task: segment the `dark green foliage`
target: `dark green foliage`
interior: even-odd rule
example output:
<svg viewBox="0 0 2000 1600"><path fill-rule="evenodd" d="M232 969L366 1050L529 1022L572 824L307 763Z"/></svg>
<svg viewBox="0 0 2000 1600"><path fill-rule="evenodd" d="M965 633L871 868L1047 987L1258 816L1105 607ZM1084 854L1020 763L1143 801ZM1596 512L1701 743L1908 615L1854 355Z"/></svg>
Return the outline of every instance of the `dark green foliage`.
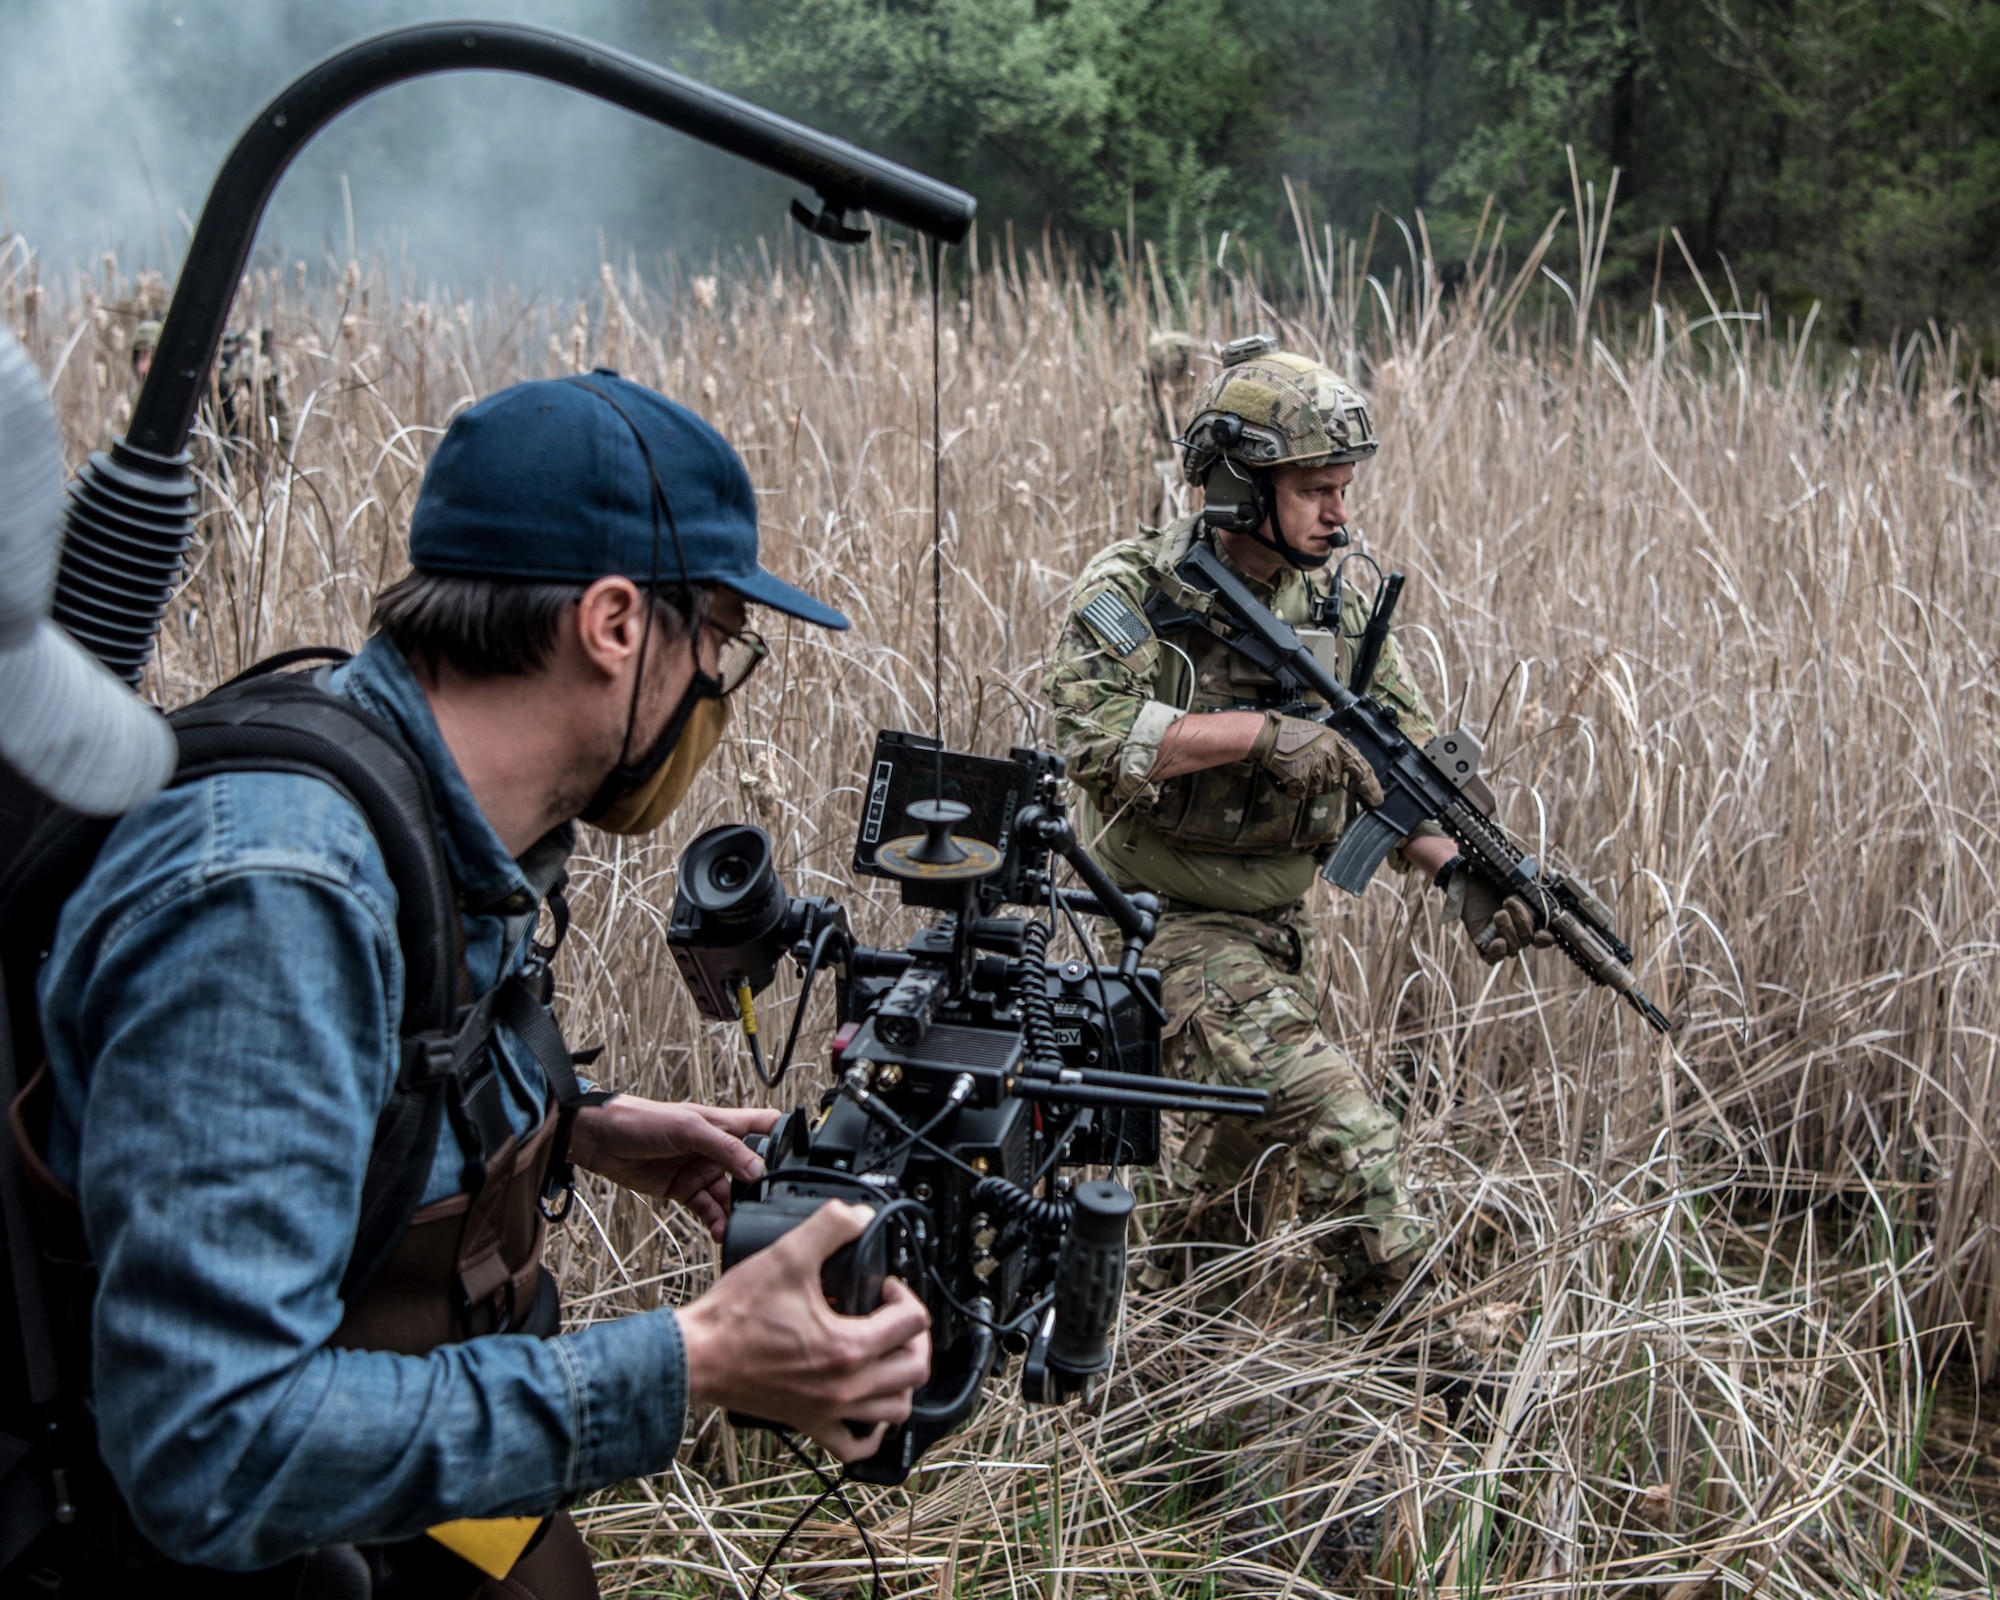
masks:
<svg viewBox="0 0 2000 1600"><path fill-rule="evenodd" d="M754 0L710 9L700 29L681 7L660 48L777 108L836 126L974 189L989 228L1005 217L1033 233L1049 220L1102 261L1130 223L1184 260L1226 228L1265 246L1283 241L1293 226L1281 179L1304 185L1316 220L1364 233L1378 208L1407 217L1421 207L1441 257L1463 248L1489 193L1522 230L1572 202L1567 145L1601 198L1614 165L1621 175L1605 288L1642 296L1675 227L1705 274L1799 314L1817 297L1836 327L1856 338L1937 317L1988 317L2000 258L2000 0L1216 0ZM1686 274L1671 237L1662 257L1669 280Z"/></svg>
<svg viewBox="0 0 2000 1600"><path fill-rule="evenodd" d="M1681 291L1688 275L1673 229L1719 295L1800 317L1817 298L1824 328L1856 340L1946 320L1966 321L1984 350L2000 316L2000 0L559 0L496 0L491 9L578 29L906 159L979 195L983 237L1053 230L1102 266L1133 233L1184 269L1226 231L1277 267L1294 260L1290 178L1312 223L1363 235L1384 216L1425 219L1438 260L1455 266L1490 195L1517 254L1573 194L1567 147L1601 203L1615 167L1618 195L1601 283L1607 298L1643 305L1658 270ZM707 254L713 237L745 243L776 226L790 187L686 140L543 85L473 76L396 89L330 127L282 186L270 227L298 255L345 254L347 175L362 237L451 238L525 273L626 248ZM343 7L236 8L217 0L106 0L78 9L0 0L0 33L40 63L0 94L0 179L29 229L52 229L70 208L111 228L149 216L148 244L171 253L176 209L192 212L236 129L288 74L359 33L448 8L442 0L355 0ZM21 84L46 80L45 94L89 101L98 112L64 134L59 116L21 114Z"/></svg>
<svg viewBox="0 0 2000 1600"><path fill-rule="evenodd" d="M1229 0L1068 0L757 0L720 11L698 55L709 70L753 99L837 130L955 180L978 192L985 212L1088 236L1137 226L1150 237L1170 239L1238 213L1245 192L1260 187L1280 118L1265 96L1267 42L1231 24L1240 9Z"/></svg>

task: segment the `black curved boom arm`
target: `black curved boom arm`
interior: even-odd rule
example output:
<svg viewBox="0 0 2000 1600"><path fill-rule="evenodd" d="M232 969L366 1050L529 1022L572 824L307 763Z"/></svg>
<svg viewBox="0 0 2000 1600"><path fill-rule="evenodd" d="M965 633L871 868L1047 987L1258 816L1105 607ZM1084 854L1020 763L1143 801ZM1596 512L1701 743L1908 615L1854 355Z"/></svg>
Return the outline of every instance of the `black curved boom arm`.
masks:
<svg viewBox="0 0 2000 1600"><path fill-rule="evenodd" d="M480 70L512 72L563 84L692 135L810 187L819 197L816 211L795 199L793 214L820 237L849 242L866 236L847 222L849 212L868 211L952 244L965 238L977 204L971 195L657 66L571 35L528 25L472 21L408 26L363 39L316 64L277 95L241 135L215 178L179 277L150 371L137 398L128 434L89 459L72 483L51 615L113 672L137 688L179 578L197 507L186 444L259 223L274 188L301 148L337 114L383 87L434 73ZM37 803L10 774L0 771L0 833L24 833ZM13 853L0 837L0 868Z"/></svg>
<svg viewBox="0 0 2000 1600"><path fill-rule="evenodd" d="M152 455L175 456L186 442L200 393L268 198L298 152L337 114L384 87L434 73L479 70L513 72L563 84L698 138L813 188L835 226L842 212L864 210L953 244L965 238L977 204L971 195L661 67L575 36L527 24L473 21L420 24L376 34L321 60L277 95L242 134L216 177L183 266L151 372L136 402L128 439Z"/></svg>

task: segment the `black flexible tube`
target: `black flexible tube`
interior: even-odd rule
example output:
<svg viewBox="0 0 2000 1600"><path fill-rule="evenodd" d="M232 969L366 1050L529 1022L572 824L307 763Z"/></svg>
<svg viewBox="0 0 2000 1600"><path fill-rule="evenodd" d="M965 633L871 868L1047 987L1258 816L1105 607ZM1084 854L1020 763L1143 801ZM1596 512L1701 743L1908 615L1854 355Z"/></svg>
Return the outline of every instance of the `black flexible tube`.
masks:
<svg viewBox="0 0 2000 1600"><path fill-rule="evenodd" d="M971 1199L973 1205L1044 1231L1053 1231L1066 1227L1072 1218L1073 1203L1066 1199L1055 1200L1039 1198L1009 1180L995 1176L982 1177L974 1186Z"/></svg>
<svg viewBox="0 0 2000 1600"><path fill-rule="evenodd" d="M1023 933L1023 955L1012 964L1017 1006L1021 1017L1025 1053L1029 1061L1059 1068L1063 1064L1055 1024L1053 1003L1047 988L1046 951L1051 935L1049 924L1030 918ZM1105 1009L1107 1024L1110 1016L1108 1005Z"/></svg>

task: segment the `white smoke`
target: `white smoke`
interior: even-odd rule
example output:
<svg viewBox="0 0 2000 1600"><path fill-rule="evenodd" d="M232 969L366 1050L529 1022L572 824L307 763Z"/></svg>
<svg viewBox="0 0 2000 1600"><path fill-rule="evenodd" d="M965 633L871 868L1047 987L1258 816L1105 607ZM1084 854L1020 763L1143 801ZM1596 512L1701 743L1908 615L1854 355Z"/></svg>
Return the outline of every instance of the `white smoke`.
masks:
<svg viewBox="0 0 2000 1600"><path fill-rule="evenodd" d="M111 248L128 268L144 264L173 273L220 162L256 110L308 64L356 38L401 23L467 15L537 22L658 59L662 13L693 13L694 4L663 7L590 0L351 0L337 7L295 0L0 0L0 229L21 232L48 262L86 261ZM777 227L788 186L744 164L573 91L512 75L468 72L395 86L341 116L309 145L280 184L260 233L257 260L346 261L350 250L407 257L419 276L491 276L555 286L593 273L602 251L710 250L719 234Z"/></svg>

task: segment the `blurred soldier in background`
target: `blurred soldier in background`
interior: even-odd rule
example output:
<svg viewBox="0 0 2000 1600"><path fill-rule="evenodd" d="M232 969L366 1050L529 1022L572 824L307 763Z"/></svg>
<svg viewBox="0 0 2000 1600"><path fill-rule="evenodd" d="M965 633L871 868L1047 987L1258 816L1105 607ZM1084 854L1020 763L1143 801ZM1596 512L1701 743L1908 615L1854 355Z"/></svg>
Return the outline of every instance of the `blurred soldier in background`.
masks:
<svg viewBox="0 0 2000 1600"><path fill-rule="evenodd" d="M1155 432L1164 445L1171 447L1179 440L1181 426L1191 417L1190 406L1201 377L1196 362L1196 342L1187 334L1168 331L1152 334L1147 345L1147 372Z"/></svg>
<svg viewBox="0 0 2000 1600"><path fill-rule="evenodd" d="M217 381L220 409L220 433L233 445L257 455L286 452L293 438L294 417L283 390L280 372L273 351L273 328L234 330L224 336L217 360Z"/></svg>
<svg viewBox="0 0 2000 1600"><path fill-rule="evenodd" d="M1337 584L1328 559L1347 539L1347 492L1359 463L1377 451L1367 401L1331 370L1258 337L1225 347L1222 369L1200 386L1184 423L1184 473L1216 508L1224 497L1210 477L1225 472L1234 517L1191 515L1103 550L1081 574L1044 690L1055 708L1056 736L1083 796L1078 815L1095 856L1120 885L1160 895L1164 914L1148 956L1165 978L1168 1069L1272 1092L1271 1114L1257 1124L1218 1119L1193 1128L1174 1171L1190 1198L1189 1237L1240 1237L1238 1183L1256 1174L1260 1205L1289 1160L1307 1219L1350 1214L1356 1226L1320 1234L1323 1252L1349 1292L1372 1296L1402 1280L1421 1259L1432 1234L1404 1183L1397 1118L1380 1104L1345 1053L1321 1031L1307 891L1358 801L1378 804L1381 790L1360 754L1320 722L1280 713L1278 684L1190 621L1175 568L1196 540L1206 540L1278 617L1316 637L1347 680L1369 607L1357 589ZM1488 961L1518 952L1532 923L1468 887L1443 832L1430 825L1404 841L1393 861L1441 883ZM1390 636L1365 691L1395 711L1420 746L1437 729Z"/></svg>
<svg viewBox="0 0 2000 1600"><path fill-rule="evenodd" d="M1161 523L1174 517L1186 504L1186 490L1176 454L1181 427L1191 418L1190 405L1200 381L1196 341L1185 333L1164 330L1149 337L1146 356L1147 396L1153 439L1152 467L1159 478L1159 497L1154 515Z"/></svg>
<svg viewBox="0 0 2000 1600"><path fill-rule="evenodd" d="M162 325L159 320L149 318L139 323L134 329L129 342L130 363L135 385L143 385L150 371L151 364L160 339Z"/></svg>
<svg viewBox="0 0 2000 1600"><path fill-rule="evenodd" d="M206 413L225 445L224 460L232 468L247 459L258 464L290 448L295 422L274 351L274 329L265 327L233 330L225 334L216 359L216 411ZM128 429L137 389L144 385L163 329L160 320L147 319L134 326L128 345L134 391L119 398L105 424L102 444L105 449Z"/></svg>
<svg viewBox="0 0 2000 1600"><path fill-rule="evenodd" d="M137 392L146 382L158 344L162 325L157 319L148 318L137 323L129 336L127 350L132 380L131 388L121 392L103 422L99 447L106 450L128 430Z"/></svg>

